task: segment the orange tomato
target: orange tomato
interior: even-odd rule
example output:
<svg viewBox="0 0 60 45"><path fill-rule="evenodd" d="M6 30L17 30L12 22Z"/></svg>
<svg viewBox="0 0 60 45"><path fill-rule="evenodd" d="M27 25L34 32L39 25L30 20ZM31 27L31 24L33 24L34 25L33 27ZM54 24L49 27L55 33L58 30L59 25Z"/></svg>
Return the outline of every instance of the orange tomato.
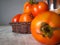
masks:
<svg viewBox="0 0 60 45"><path fill-rule="evenodd" d="M53 12L49 11L45 12L43 14L39 14L39 15L35 17L31 23L31 32L34 38L38 41L45 44L50 45L54 45L60 43L60 34L59 36L60 32L60 19L59 15Z"/></svg>
<svg viewBox="0 0 60 45"><path fill-rule="evenodd" d="M34 17L38 15L40 13L44 12L48 10L48 4L47 4L44 2L35 2L37 1L34 2L33 0L29 0L31 1L25 3L24 6L24 12L27 13L32 13Z"/></svg>
<svg viewBox="0 0 60 45"><path fill-rule="evenodd" d="M27 1L24 5L24 13L31 13L31 4L28 2Z"/></svg>
<svg viewBox="0 0 60 45"><path fill-rule="evenodd" d="M42 13L48 10L48 4L47 4L44 2L38 2L37 4L33 4L31 11L32 11L33 16L36 16L40 13Z"/></svg>
<svg viewBox="0 0 60 45"><path fill-rule="evenodd" d="M19 17L20 19L21 14L16 14L12 19L11 21L12 23L17 22L19 22Z"/></svg>
<svg viewBox="0 0 60 45"><path fill-rule="evenodd" d="M31 22L32 20L31 14L29 13L23 13L20 17L19 22Z"/></svg>

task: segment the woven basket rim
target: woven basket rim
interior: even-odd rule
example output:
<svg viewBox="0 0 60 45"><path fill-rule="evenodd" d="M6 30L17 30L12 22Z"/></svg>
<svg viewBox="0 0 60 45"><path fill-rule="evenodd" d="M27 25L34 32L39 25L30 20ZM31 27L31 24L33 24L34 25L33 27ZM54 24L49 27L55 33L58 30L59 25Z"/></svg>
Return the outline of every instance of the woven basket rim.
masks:
<svg viewBox="0 0 60 45"><path fill-rule="evenodd" d="M8 23L11 25L15 25L26 24L31 24L31 22L17 22L13 23L12 22Z"/></svg>

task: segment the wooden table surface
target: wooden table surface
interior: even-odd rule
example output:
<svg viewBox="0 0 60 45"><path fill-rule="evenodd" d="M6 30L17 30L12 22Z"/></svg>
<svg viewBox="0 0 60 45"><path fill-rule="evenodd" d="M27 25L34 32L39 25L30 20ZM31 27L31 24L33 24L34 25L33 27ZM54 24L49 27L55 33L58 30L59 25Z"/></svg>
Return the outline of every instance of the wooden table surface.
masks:
<svg viewBox="0 0 60 45"><path fill-rule="evenodd" d="M32 34L23 34L13 33L12 30L11 26L0 26L0 45L44 45L38 42L33 38Z"/></svg>

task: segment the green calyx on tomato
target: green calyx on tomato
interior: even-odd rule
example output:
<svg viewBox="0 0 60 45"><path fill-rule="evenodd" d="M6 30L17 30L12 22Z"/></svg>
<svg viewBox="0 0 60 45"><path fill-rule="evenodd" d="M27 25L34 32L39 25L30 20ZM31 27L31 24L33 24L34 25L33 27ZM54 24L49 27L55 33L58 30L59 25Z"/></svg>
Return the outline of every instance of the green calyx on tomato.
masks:
<svg viewBox="0 0 60 45"><path fill-rule="evenodd" d="M36 0L35 1L31 0L28 2L31 4L37 4L39 2L36 2Z"/></svg>
<svg viewBox="0 0 60 45"><path fill-rule="evenodd" d="M49 26L50 25L44 22L41 24L41 29L40 27L41 32L43 32L42 36L43 34L44 38L46 36L50 38L51 38L53 34L53 31L52 28Z"/></svg>
<svg viewBox="0 0 60 45"><path fill-rule="evenodd" d="M47 37L46 36L50 38L53 36L53 31L57 30L55 29L59 30L60 28L54 28L52 27L48 24L44 22L42 22L40 30L41 30L42 34L43 37Z"/></svg>
<svg viewBox="0 0 60 45"><path fill-rule="evenodd" d="M33 0L30 0L30 4L33 4L34 3Z"/></svg>

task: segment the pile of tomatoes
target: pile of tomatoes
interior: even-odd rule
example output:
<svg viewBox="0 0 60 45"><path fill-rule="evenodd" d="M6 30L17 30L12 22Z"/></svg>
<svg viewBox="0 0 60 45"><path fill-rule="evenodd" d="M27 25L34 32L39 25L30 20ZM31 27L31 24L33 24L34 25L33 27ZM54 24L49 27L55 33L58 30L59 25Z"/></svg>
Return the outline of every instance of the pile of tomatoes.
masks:
<svg viewBox="0 0 60 45"><path fill-rule="evenodd" d="M24 14L17 14L12 18L11 22L14 23L25 22L31 22L33 18L32 18L31 14L27 13L22 13Z"/></svg>
<svg viewBox="0 0 60 45"><path fill-rule="evenodd" d="M31 22L31 32L34 38L38 41L45 44L49 45L53 45L60 44L60 34L59 36L60 32L60 15L56 14L55 12L49 11L48 4L47 4L44 2L34 2L33 0L29 0L29 2L26 2L24 5L24 9L23 14L18 14L12 18L12 22Z"/></svg>
<svg viewBox="0 0 60 45"><path fill-rule="evenodd" d="M36 17L39 13L42 13L48 10L48 4L46 4L45 2L33 2L33 0L29 0L29 2L27 2L24 4L24 11L23 11L23 14L16 14L16 16L13 17L12 22L31 22L33 18L30 17ZM25 18L27 18L25 19ZM31 16L30 16L31 15ZM25 21L26 20L26 21Z"/></svg>

